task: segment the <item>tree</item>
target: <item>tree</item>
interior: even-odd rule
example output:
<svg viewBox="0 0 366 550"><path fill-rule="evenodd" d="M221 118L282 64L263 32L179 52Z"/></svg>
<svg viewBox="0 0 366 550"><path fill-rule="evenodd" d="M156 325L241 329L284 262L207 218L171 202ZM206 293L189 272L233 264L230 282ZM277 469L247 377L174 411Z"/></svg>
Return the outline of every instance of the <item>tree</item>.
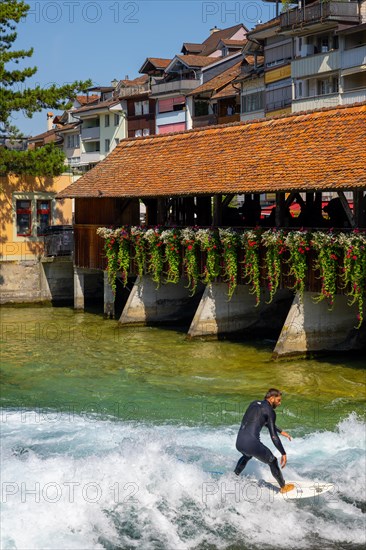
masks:
<svg viewBox="0 0 366 550"><path fill-rule="evenodd" d="M11 173L19 175L24 174L35 176L57 176L62 174L65 170L65 156L62 150L56 147L52 142L34 150L21 151L9 150L4 148L0 150L0 175L5 175Z"/></svg>
<svg viewBox="0 0 366 550"><path fill-rule="evenodd" d="M33 48L26 50L13 50L12 47L17 37L16 25L28 12L30 7L22 0L1 0L0 7L0 84L1 88L0 97L0 138L8 138L15 139L22 136L18 128L12 124L12 114L21 111L25 116L32 118L33 114L47 108L64 110L71 107L71 101L79 93L84 91L91 85L91 81L76 81L68 85L59 86L53 85L44 90L40 86L30 87L22 87L23 83L37 72L37 67L28 67L20 69L11 66L33 56ZM5 154L4 149L0 149L0 163L4 169ZM6 67L10 65L9 71ZM18 154L21 152L13 152Z"/></svg>

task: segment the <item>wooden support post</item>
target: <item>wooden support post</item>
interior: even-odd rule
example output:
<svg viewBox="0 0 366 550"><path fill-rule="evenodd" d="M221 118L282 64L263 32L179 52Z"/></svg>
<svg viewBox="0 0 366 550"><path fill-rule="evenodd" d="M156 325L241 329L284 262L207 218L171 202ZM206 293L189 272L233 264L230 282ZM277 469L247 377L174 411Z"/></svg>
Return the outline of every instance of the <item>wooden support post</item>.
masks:
<svg viewBox="0 0 366 550"><path fill-rule="evenodd" d="M276 214L275 219L276 223L276 227L283 227L284 223L285 198L285 193L283 192L278 192L280 193L276 193Z"/></svg>
<svg viewBox="0 0 366 550"><path fill-rule="evenodd" d="M364 197L364 193L365 192L357 190L359 191L353 191L353 200L354 206L353 211L355 222L356 227L364 227L366 224L366 220L362 218L364 218L364 203L363 205Z"/></svg>
<svg viewBox="0 0 366 550"><path fill-rule="evenodd" d="M194 215L195 212L194 197L186 197L182 200L184 200L184 205L185 209L184 214L185 214L184 219L184 223L189 226L193 226L195 222Z"/></svg>
<svg viewBox="0 0 366 550"><path fill-rule="evenodd" d="M201 196L196 198L197 210L197 225L202 226L210 226L212 223L211 196Z"/></svg>
<svg viewBox="0 0 366 550"><path fill-rule="evenodd" d="M353 215L352 211L349 206L348 202L345 196L343 191L338 191L338 195L348 220L352 228L356 226L355 219Z"/></svg>
<svg viewBox="0 0 366 550"><path fill-rule="evenodd" d="M157 203L157 223L160 225L165 225L166 223L166 199L164 198L158 198Z"/></svg>
<svg viewBox="0 0 366 550"><path fill-rule="evenodd" d="M213 221L213 225L216 226L220 226L222 223L222 196L221 194L219 195L215 195L214 198L214 206Z"/></svg>
<svg viewBox="0 0 366 550"><path fill-rule="evenodd" d="M142 200L146 207L146 217L145 221L146 225L157 225L157 210L158 206L157 201L156 199L142 199Z"/></svg>

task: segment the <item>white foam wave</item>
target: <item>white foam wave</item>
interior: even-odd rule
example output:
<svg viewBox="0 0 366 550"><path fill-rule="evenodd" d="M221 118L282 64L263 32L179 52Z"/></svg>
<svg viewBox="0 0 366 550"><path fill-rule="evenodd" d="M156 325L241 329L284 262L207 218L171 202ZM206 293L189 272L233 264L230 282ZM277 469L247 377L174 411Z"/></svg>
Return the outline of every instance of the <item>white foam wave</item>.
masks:
<svg viewBox="0 0 366 550"><path fill-rule="evenodd" d="M297 503L277 501L270 502L266 493L250 482L254 479L269 478L268 468L253 459L248 465L246 475L239 480L231 473L239 456L235 449L236 427L219 429L165 425L157 426L60 415L54 417L6 410L2 424L2 549L74 549L97 548L192 549L202 545L223 548L236 544L240 548L330 548L334 545L353 545L362 547L365 542L365 525L360 504L365 502L364 486L365 466L365 424L354 414L339 423L335 432L318 432L286 443L289 464L285 471L287 479L322 480L336 483L337 491L317 500ZM263 442L270 444L268 437L263 437Z"/></svg>

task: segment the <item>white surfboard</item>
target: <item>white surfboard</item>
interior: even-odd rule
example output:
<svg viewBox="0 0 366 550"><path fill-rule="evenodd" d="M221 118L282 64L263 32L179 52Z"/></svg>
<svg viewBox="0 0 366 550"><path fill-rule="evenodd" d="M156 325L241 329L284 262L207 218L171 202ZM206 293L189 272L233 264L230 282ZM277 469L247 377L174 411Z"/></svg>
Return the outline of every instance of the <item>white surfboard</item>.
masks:
<svg viewBox="0 0 366 550"><path fill-rule="evenodd" d="M330 492L329 498L336 493L336 487L334 483L317 481L318 482L310 481L294 481L286 480L286 484L294 484L294 489L286 493L281 493L278 484L275 482L262 480L257 484L265 490L268 490L269 501L282 500L286 501L289 500L300 500L313 499L315 500L326 493Z"/></svg>

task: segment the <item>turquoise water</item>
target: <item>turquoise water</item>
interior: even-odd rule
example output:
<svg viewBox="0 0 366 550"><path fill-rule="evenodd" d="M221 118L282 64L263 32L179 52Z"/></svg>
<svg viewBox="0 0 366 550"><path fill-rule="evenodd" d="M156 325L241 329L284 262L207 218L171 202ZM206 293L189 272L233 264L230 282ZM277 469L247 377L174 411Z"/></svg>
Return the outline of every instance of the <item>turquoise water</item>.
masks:
<svg viewBox="0 0 366 550"><path fill-rule="evenodd" d="M365 428L364 417L366 360L362 357L272 362L273 342L207 342L186 340L184 331L152 328L118 329L116 322L62 308L1 309L1 407L3 494L2 548L28 548L148 548L359 548L365 541ZM316 502L269 502L263 493L256 499L246 488L251 480L270 477L266 466L252 460L240 481L231 473L239 456L235 448L236 432L246 406L272 386L284 390L283 406L278 411L278 424L294 436L293 442L283 442L288 452L288 465L284 471L286 479L322 480L336 484L334 491ZM266 433L262 441L271 445Z"/></svg>

